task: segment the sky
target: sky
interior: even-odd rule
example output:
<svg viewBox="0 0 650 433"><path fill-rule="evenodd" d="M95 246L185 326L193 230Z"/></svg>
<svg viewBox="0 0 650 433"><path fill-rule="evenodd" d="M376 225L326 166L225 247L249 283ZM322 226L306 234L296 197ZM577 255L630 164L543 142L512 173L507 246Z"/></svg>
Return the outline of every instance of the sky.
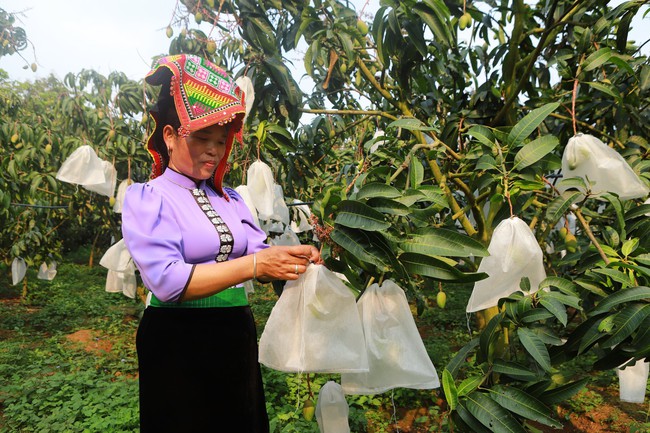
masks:
<svg viewBox="0 0 650 433"><path fill-rule="evenodd" d="M130 78L136 80L144 77L149 70L154 56L168 52L170 41L164 33L173 16L177 0L114 0L108 1L86 0L0 0L0 7L8 12L20 12L16 25L24 27L31 44L21 53L27 62L16 54L0 57L0 67L9 73L10 79L23 81L46 77L52 73L61 79L69 72L79 72L83 69L92 69L105 75L113 71L122 71ZM37 72L33 73L29 66L35 59L38 67Z"/></svg>
<svg viewBox="0 0 650 433"><path fill-rule="evenodd" d="M179 0L113 0L109 1L87 0L0 0L0 7L8 12L19 13L17 24L25 29L30 43L27 49L21 52L26 61L16 54L0 57L0 68L8 72L11 80L24 81L47 77L52 73L61 80L69 72L77 73L84 69L91 69L106 75L113 71L123 72L131 79L138 80L144 77L150 68L153 56L168 53L170 41L165 34L165 29L172 19ZM631 38L639 41L648 38L644 34L650 22L650 15L642 19L639 13L633 22ZM372 13L378 9L380 0L352 0L361 7L367 2L365 12ZM34 74L29 66L34 60L38 67ZM210 27L204 22L202 29L208 34ZM614 0L611 4L619 4L624 0ZM649 51L650 47L646 46L644 52Z"/></svg>

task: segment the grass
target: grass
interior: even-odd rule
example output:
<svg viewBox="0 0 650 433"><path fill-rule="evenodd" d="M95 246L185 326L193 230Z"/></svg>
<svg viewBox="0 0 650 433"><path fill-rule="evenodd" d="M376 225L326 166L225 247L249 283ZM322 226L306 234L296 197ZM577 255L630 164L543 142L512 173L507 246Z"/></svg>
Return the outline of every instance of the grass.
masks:
<svg viewBox="0 0 650 433"><path fill-rule="evenodd" d="M106 270L100 266L88 267L82 250L60 265L56 278L51 282L36 279L36 270L27 270L27 296L21 300L22 286L10 287L10 269L0 266L0 359L0 433L19 432L138 432L137 371L134 337L143 303L104 290ZM349 421L353 433L448 432L446 409L441 390L416 390L399 388L379 395L369 396L346 396L350 408ZM650 432L647 409L644 405L616 403L618 383L614 371L595 374L590 388L559 409L558 414L568 426L590 422L589 431L606 432L609 425L626 426L627 432ZM471 337L464 309L471 292L471 286L444 286L448 296L446 309L435 306L435 293L424 293L424 307L419 314L412 309L425 346L439 373L451 358ZM285 374L262 366L272 433L315 433L319 431L316 420L307 421L303 416L302 407L307 398L317 399L319 389L329 380L339 381L340 376L324 374ZM250 299L260 335L277 298L270 284L258 288ZM566 366L565 376L590 370L588 361L581 359ZM588 431L576 429L564 431Z"/></svg>

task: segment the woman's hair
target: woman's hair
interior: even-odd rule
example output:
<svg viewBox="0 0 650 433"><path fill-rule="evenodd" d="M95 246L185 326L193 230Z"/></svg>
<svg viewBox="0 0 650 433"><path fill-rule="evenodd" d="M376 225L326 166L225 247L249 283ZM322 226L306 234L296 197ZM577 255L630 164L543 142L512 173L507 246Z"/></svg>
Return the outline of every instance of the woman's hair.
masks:
<svg viewBox="0 0 650 433"><path fill-rule="evenodd" d="M156 120L156 128L154 133L156 136L154 141L156 149L163 159L163 166L167 167L169 163L169 154L163 136L163 129L166 125L170 125L176 133L181 124L173 99L173 97L170 93L170 83L167 82L162 84L156 105L151 111Z"/></svg>

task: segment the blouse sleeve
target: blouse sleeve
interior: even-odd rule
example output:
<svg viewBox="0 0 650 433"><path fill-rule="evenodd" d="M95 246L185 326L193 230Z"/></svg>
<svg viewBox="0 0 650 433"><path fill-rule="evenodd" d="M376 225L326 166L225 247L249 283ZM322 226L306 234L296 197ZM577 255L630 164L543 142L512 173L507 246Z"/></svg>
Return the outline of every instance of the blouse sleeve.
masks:
<svg viewBox="0 0 650 433"><path fill-rule="evenodd" d="M248 241L246 254L251 254L269 247L266 243L267 236L265 232L255 224L253 217L243 198L233 189L229 188L225 188L226 192L231 198L237 209L237 214L241 217L241 221L247 236Z"/></svg>
<svg viewBox="0 0 650 433"><path fill-rule="evenodd" d="M181 248L181 232L171 210L167 209L160 193L147 184L133 184L126 190L122 218L122 230L125 243L139 271L146 287L151 290L158 299L164 302L174 302L179 300L190 280L195 265L185 262Z"/></svg>

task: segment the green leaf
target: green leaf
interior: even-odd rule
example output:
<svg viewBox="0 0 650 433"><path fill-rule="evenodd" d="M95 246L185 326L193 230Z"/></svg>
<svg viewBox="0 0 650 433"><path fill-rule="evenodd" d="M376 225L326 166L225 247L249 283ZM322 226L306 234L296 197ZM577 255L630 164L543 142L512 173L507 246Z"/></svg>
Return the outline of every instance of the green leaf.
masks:
<svg viewBox="0 0 650 433"><path fill-rule="evenodd" d="M382 213L391 215L406 216L410 214L410 209L406 206L398 201L380 197L375 197L377 198L372 198L367 201L366 204L376 210Z"/></svg>
<svg viewBox="0 0 650 433"><path fill-rule="evenodd" d="M479 257L483 257L488 255L487 249L480 243L469 237L454 231L430 227L426 227L417 231L399 246L406 252L411 252L434 256L467 257L471 255Z"/></svg>
<svg viewBox="0 0 650 433"><path fill-rule="evenodd" d="M642 65L640 70L639 79L639 88L644 91L650 88L650 66L646 65Z"/></svg>
<svg viewBox="0 0 650 433"><path fill-rule="evenodd" d="M625 257L629 256L636 250L639 245L639 239L637 238L633 238L624 242L623 247L622 245L621 251Z"/></svg>
<svg viewBox="0 0 650 433"><path fill-rule="evenodd" d="M468 130L467 134L477 139L481 143L490 148L493 148L495 143L494 144L495 139L492 131L488 128L482 125L474 125Z"/></svg>
<svg viewBox="0 0 650 433"><path fill-rule="evenodd" d="M541 423L545 425L557 428L561 428L563 425L549 415L552 414L551 409L534 397L520 389L509 386L500 386L498 385L489 390L489 396L501 406L510 411L525 418Z"/></svg>
<svg viewBox="0 0 650 433"><path fill-rule="evenodd" d="M622 240L627 237L626 233L625 220L623 206L620 199L616 196L610 193L604 193L599 196L609 201L614 209L616 213L618 228L618 232Z"/></svg>
<svg viewBox="0 0 650 433"><path fill-rule="evenodd" d="M539 293L540 298L547 298L557 300L563 304L579 310L583 309L580 305L581 299L576 295L566 295L562 293L555 291L543 291Z"/></svg>
<svg viewBox="0 0 650 433"><path fill-rule="evenodd" d="M466 359L471 351L477 347L479 343L479 338L473 338L460 349L449 362L446 367L446 368L452 375L455 378L461 366L466 364Z"/></svg>
<svg viewBox="0 0 650 433"><path fill-rule="evenodd" d="M629 287L632 283L628 275L624 273L614 269L606 268L595 268L588 272L591 272L607 276L613 280L621 283L625 287Z"/></svg>
<svg viewBox="0 0 650 433"><path fill-rule="evenodd" d="M513 416L513 415L482 392L474 392L466 397L466 409L482 424L490 429L493 433L525 433L526 431L522 426Z"/></svg>
<svg viewBox="0 0 650 433"><path fill-rule="evenodd" d="M467 410L465 401L460 401L457 408L457 412L461 419L466 425L472 433L492 433L492 430L485 427Z"/></svg>
<svg viewBox="0 0 650 433"><path fill-rule="evenodd" d="M586 84L593 88L614 98L617 100L621 100L622 98L617 88L610 84L603 83L597 82L587 82Z"/></svg>
<svg viewBox="0 0 650 433"><path fill-rule="evenodd" d="M552 200L547 207L545 217L548 222L555 224L566 212L570 207L573 204L580 199L583 194L578 191L564 191L561 195Z"/></svg>
<svg viewBox="0 0 650 433"><path fill-rule="evenodd" d="M356 195L357 200L365 199L375 197L392 198L396 198L401 196L401 192L396 188L392 186L386 184L380 183L369 183L362 186L359 190Z"/></svg>
<svg viewBox="0 0 650 433"><path fill-rule="evenodd" d="M564 178L559 181L556 186L559 190L577 189L581 191L585 191L588 189L587 185L585 181L582 177L573 177L569 178Z"/></svg>
<svg viewBox="0 0 650 433"><path fill-rule="evenodd" d="M613 320L614 330L609 338L599 343L599 346L603 348L609 348L619 344L633 333L639 326L650 314L650 304L641 304L635 303L626 307L617 314L615 315Z"/></svg>
<svg viewBox="0 0 650 433"><path fill-rule="evenodd" d="M430 29L434 35L436 40L447 47L452 47L452 36L448 25L450 14L449 10L443 2L439 0L426 0L422 2L418 2L413 5L413 12L419 15L422 20Z"/></svg>
<svg viewBox="0 0 650 433"><path fill-rule="evenodd" d="M612 51L610 47L605 47L596 51L590 55L583 61L582 65L582 70L586 72L594 69L600 66L609 60L612 55Z"/></svg>
<svg viewBox="0 0 650 433"><path fill-rule="evenodd" d="M457 407L458 401L458 391L455 385L453 376L451 374L447 369L444 369L442 375L442 381L443 389L449 408L453 411Z"/></svg>
<svg viewBox="0 0 650 433"><path fill-rule="evenodd" d="M479 338L480 344L480 354L482 359L491 362L493 358L494 348L494 343L502 331L501 327L501 323L505 315L502 311L493 317L488 323L485 328L481 333Z"/></svg>
<svg viewBox="0 0 650 433"><path fill-rule="evenodd" d="M421 121L415 118L401 118L390 123L386 127L387 129L394 128L400 128L409 130L424 131L430 131L435 130L435 128L427 126Z"/></svg>
<svg viewBox="0 0 650 433"><path fill-rule="evenodd" d="M536 373L527 368L522 365L515 362L499 359L495 359L491 369L496 373L504 374L515 379L529 382L537 380L539 377Z"/></svg>
<svg viewBox="0 0 650 433"><path fill-rule="evenodd" d="M507 143L512 147L516 147L521 143L545 120L547 116L559 107L559 103L550 103L533 110L517 123L512 129L507 138Z"/></svg>
<svg viewBox="0 0 650 433"><path fill-rule="evenodd" d="M375 231L384 230L390 227L390 223L386 221L384 215L367 205L358 201L350 200L342 200L337 206L337 210L335 223L351 228L356 228L371 231Z"/></svg>
<svg viewBox="0 0 650 433"><path fill-rule="evenodd" d="M416 253L404 253L399 256L399 259L409 273L428 277L441 281L472 282L478 281L487 278L487 274L483 273L464 273L444 262L433 257L427 255Z"/></svg>
<svg viewBox="0 0 650 433"><path fill-rule="evenodd" d="M562 303L555 299L547 297L540 297L539 303L556 317L564 327L567 325L568 318L565 306Z"/></svg>
<svg viewBox="0 0 650 433"><path fill-rule="evenodd" d="M579 380L560 386L545 392L540 395L539 399L547 405L554 405L566 401L583 389L589 381L589 378L584 378Z"/></svg>
<svg viewBox="0 0 650 433"><path fill-rule="evenodd" d="M486 154L482 156L481 156L477 162L475 168L477 170L487 170L498 169L496 165L496 160L490 155Z"/></svg>
<svg viewBox="0 0 650 433"><path fill-rule="evenodd" d="M361 233L357 230L346 229L345 227L336 227L331 233L331 239L350 253L360 260L377 266L381 271L386 272L389 268L386 262L381 257L377 257L369 243L363 237L363 233Z"/></svg>
<svg viewBox="0 0 650 433"><path fill-rule="evenodd" d="M411 187L416 188L422 183L424 176L424 168L422 164L418 158L412 157L410 161L409 168L409 179Z"/></svg>
<svg viewBox="0 0 650 433"><path fill-rule="evenodd" d="M541 136L524 145L515 156L513 169L522 169L533 164L541 159L556 148L560 141L554 135L544 135L546 136Z"/></svg>
<svg viewBox="0 0 650 433"><path fill-rule="evenodd" d="M470 376L462 381L458 388L458 396L461 397L465 396L469 394L478 388L485 380L485 376Z"/></svg>
<svg viewBox="0 0 650 433"><path fill-rule="evenodd" d="M569 280L561 277L553 276L548 276L539 284L539 288L555 287L564 293L570 296L578 296L577 288L575 284Z"/></svg>
<svg viewBox="0 0 650 433"><path fill-rule="evenodd" d="M593 310L589 312L590 317L598 314L610 311L614 307L623 303L642 300L650 300L650 287L639 286L637 287L623 289L613 293L602 300Z"/></svg>
<svg viewBox="0 0 650 433"><path fill-rule="evenodd" d="M532 331L526 328L520 328L516 331L520 341L526 350L541 367L546 371L550 371L551 369L550 356L546 347L542 340Z"/></svg>

